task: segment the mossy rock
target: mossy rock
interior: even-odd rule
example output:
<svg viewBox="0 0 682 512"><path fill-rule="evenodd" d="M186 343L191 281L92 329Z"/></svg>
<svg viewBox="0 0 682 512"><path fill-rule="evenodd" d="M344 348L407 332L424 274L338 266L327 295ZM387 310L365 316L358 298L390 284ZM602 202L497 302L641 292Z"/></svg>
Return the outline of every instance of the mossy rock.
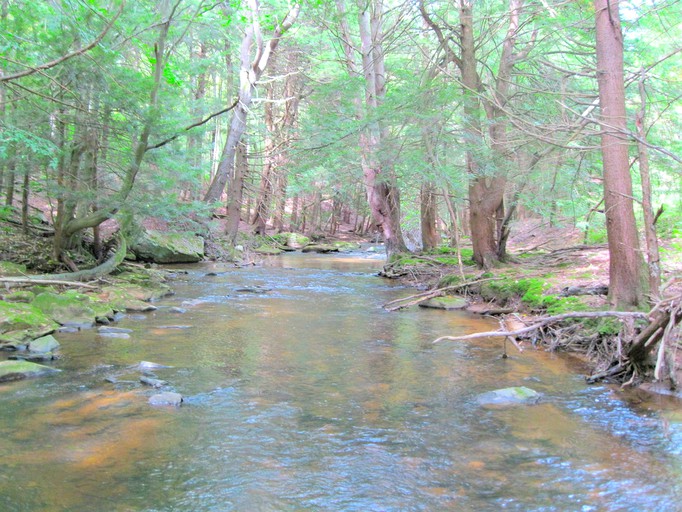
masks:
<svg viewBox="0 0 682 512"><path fill-rule="evenodd" d="M27 272L26 264L19 264L7 261L0 261L0 275L5 276L25 276Z"/></svg>
<svg viewBox="0 0 682 512"><path fill-rule="evenodd" d="M204 256L204 239L192 233L183 233L163 232L152 230L145 231L132 245L131 249L140 260L164 264L169 263L191 263L201 261Z"/></svg>
<svg viewBox="0 0 682 512"><path fill-rule="evenodd" d="M30 303L34 300L35 296L33 292L26 290L22 290L20 291L16 291L4 296L3 298L6 302L21 303Z"/></svg>
<svg viewBox="0 0 682 512"><path fill-rule="evenodd" d="M306 246L311 242L310 238L302 234L293 232L291 233L282 233L286 235L286 239L284 243L285 246L295 249L301 249Z"/></svg>
<svg viewBox="0 0 682 512"><path fill-rule="evenodd" d="M85 327L94 325L96 314L90 304L91 300L89 296L72 290L60 294L45 292L36 296L31 305L39 309L44 313L55 321L62 325L73 325Z"/></svg>
<svg viewBox="0 0 682 512"><path fill-rule="evenodd" d="M468 304L467 300L461 297L447 296L443 297L438 297L430 299L419 304L420 307L437 309L448 310L458 310L466 308Z"/></svg>
<svg viewBox="0 0 682 512"><path fill-rule="evenodd" d="M33 340L28 344L28 349L30 352L43 353L47 353L52 352L60 347L60 343L51 335L47 335Z"/></svg>
<svg viewBox="0 0 682 512"><path fill-rule="evenodd" d="M283 250L279 248L266 245L262 245L254 249L254 252L258 254L265 255L278 255L283 253L284 251Z"/></svg>
<svg viewBox="0 0 682 512"><path fill-rule="evenodd" d="M155 310L156 308L146 301L139 298L143 296L144 290L138 287L130 286L119 286L109 286L104 288L100 297L103 302L107 304L109 308L119 312L130 311L142 312ZM97 315L100 316L109 316L107 315Z"/></svg>
<svg viewBox="0 0 682 512"><path fill-rule="evenodd" d="M335 241L332 245L337 248L339 252L350 252L359 250L361 247L360 243L353 242Z"/></svg>
<svg viewBox="0 0 682 512"><path fill-rule="evenodd" d="M52 373L59 372L60 370L27 361L17 360L15 361L4 361L0 362L0 382L20 380L27 378L36 377Z"/></svg>
<svg viewBox="0 0 682 512"><path fill-rule="evenodd" d="M311 244L313 245L308 245L302 249L302 252L307 253L311 252L320 253L324 253L337 252L340 250L336 246L329 244Z"/></svg>
<svg viewBox="0 0 682 512"><path fill-rule="evenodd" d="M54 331L60 326L41 310L32 304L18 303L8 303L0 300L0 343L7 347L14 348L21 344Z"/></svg>
<svg viewBox="0 0 682 512"><path fill-rule="evenodd" d="M125 290L131 296L139 300L146 301L154 301L173 294L174 292L170 286L160 281L161 278L152 275L147 277L143 274L126 274L126 275L117 276L127 282L118 284L114 287Z"/></svg>

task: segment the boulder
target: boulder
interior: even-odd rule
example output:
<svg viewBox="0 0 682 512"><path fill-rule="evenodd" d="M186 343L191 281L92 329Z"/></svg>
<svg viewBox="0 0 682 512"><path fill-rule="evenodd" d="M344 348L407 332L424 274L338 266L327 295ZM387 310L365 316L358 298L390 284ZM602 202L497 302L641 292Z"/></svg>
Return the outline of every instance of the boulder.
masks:
<svg viewBox="0 0 682 512"><path fill-rule="evenodd" d="M50 367L26 361L19 360L11 361L9 360L0 362L0 382L4 382L36 377L61 371Z"/></svg>
<svg viewBox="0 0 682 512"><path fill-rule="evenodd" d="M60 347L60 343L51 335L47 335L33 340L28 344L28 348L29 352L39 353L43 353L43 354L52 352Z"/></svg>
<svg viewBox="0 0 682 512"><path fill-rule="evenodd" d="M30 341L55 331L60 326L39 309L32 304L18 303L8 303L0 300L0 348L6 348L15 349L26 345Z"/></svg>
<svg viewBox="0 0 682 512"><path fill-rule="evenodd" d="M94 326L96 314L90 303L90 296L71 290L60 294L49 292L44 292L37 295L31 304L40 310L55 321L64 326L71 326L79 328L90 328Z"/></svg>
<svg viewBox="0 0 682 512"><path fill-rule="evenodd" d="M153 406L170 406L179 407L183 401L183 397L179 393L171 392L165 392L152 395L149 399L149 404Z"/></svg>
<svg viewBox="0 0 682 512"><path fill-rule="evenodd" d="M4 296L3 300L7 302L18 303L31 303L35 297L35 295L33 292L26 290L16 291Z"/></svg>
<svg viewBox="0 0 682 512"><path fill-rule="evenodd" d="M307 253L309 252L322 253L339 252L339 248L333 245L323 244L311 244L313 245L308 245L303 248L301 252Z"/></svg>
<svg viewBox="0 0 682 512"><path fill-rule="evenodd" d="M504 388L488 392L478 395L477 402L483 406L507 406L529 404L536 404L540 398L540 394L534 390L523 386L517 387L512 387Z"/></svg>
<svg viewBox="0 0 682 512"><path fill-rule="evenodd" d="M284 251L282 249L275 247L267 245L262 245L254 249L254 252L258 254L265 255L278 255L283 253Z"/></svg>
<svg viewBox="0 0 682 512"><path fill-rule="evenodd" d="M131 249L138 259L158 263L194 263L202 260L204 256L204 239L192 233L184 233L162 232L154 230L145 230L132 245Z"/></svg>
<svg viewBox="0 0 682 512"><path fill-rule="evenodd" d="M301 249L310 243L310 238L306 236L299 233L291 232L293 233L286 233L286 240L285 245L293 249Z"/></svg>
<svg viewBox="0 0 682 512"><path fill-rule="evenodd" d="M449 296L439 297L430 299L419 304L420 307L437 309L448 310L457 310L466 308L468 304L465 298Z"/></svg>
<svg viewBox="0 0 682 512"><path fill-rule="evenodd" d="M344 253L356 251L361 249L360 243L354 242L339 241L335 241L332 245L337 248L338 251Z"/></svg>

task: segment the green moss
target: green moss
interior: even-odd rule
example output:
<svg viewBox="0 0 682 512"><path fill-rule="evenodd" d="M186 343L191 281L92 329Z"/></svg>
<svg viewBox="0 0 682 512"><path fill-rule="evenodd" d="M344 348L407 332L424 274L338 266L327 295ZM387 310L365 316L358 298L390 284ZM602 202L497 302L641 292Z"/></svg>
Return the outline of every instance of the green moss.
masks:
<svg viewBox="0 0 682 512"><path fill-rule="evenodd" d="M26 303L31 303L35 296L33 292L26 290L22 290L20 291L16 291L9 294L4 297L4 300L8 302L12 302L19 303L17 302Z"/></svg>
<svg viewBox="0 0 682 512"><path fill-rule="evenodd" d="M95 312L90 306L90 297L72 290L61 294L46 292L40 294L36 296L31 305L39 309L46 315L61 324L74 323L86 323L95 319Z"/></svg>
<svg viewBox="0 0 682 512"><path fill-rule="evenodd" d="M0 301L0 342L8 343L14 346L26 342L54 331L60 326L46 315L42 311L31 304L19 303L8 303L4 301Z"/></svg>
<svg viewBox="0 0 682 512"><path fill-rule="evenodd" d="M7 261L0 261L0 275L7 276L21 276L26 275L27 270L26 265L20 264L15 263Z"/></svg>

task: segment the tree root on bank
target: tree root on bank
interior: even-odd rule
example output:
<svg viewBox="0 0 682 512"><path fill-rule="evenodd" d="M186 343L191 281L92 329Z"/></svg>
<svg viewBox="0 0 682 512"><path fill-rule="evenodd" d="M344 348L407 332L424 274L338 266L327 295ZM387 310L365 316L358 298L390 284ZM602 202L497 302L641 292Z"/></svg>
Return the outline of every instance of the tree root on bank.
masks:
<svg viewBox="0 0 682 512"><path fill-rule="evenodd" d="M114 254L101 264L93 268L68 273L35 275L18 278L11 277L1 278L0 282L5 283L9 287L12 283L31 284L56 284L76 286L89 286L81 284L74 284L84 281L90 281L95 280L110 274L122 263L127 252L127 246L125 238L120 233L118 237L119 241L118 248Z"/></svg>
<svg viewBox="0 0 682 512"><path fill-rule="evenodd" d="M658 303L649 313L612 311L588 312L575 312L541 318L526 327L513 330L502 329L497 331L476 333L463 336L442 336L432 342L457 341L489 337L504 337L506 341L529 337L534 345L541 341L551 350L563 349L583 353L595 364L597 370L586 379L590 384L605 379L628 385L641 381L647 375L658 381L667 380L673 390L678 387L676 358L680 343L680 325L682 321L682 295ZM581 324L565 324L565 320L616 317L623 323L618 335L603 335L596 333L590 336L581 335ZM638 330L635 325L635 320L646 320L646 324ZM649 362L649 353L656 353L655 366Z"/></svg>

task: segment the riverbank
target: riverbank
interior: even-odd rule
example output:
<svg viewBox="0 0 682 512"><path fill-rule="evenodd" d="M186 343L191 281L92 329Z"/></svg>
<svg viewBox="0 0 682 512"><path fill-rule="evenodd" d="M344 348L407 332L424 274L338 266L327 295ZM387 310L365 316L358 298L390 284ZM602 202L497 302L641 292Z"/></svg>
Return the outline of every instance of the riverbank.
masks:
<svg viewBox="0 0 682 512"><path fill-rule="evenodd" d="M679 241L670 241L662 276L665 285L663 299L648 310L629 313L612 311L608 302L608 278L609 256L606 245L581 245L580 235L570 230L544 230L532 225L520 226L519 234L510 244L510 261L485 273L472 264L470 248L461 250L462 258L458 261L456 253L444 249L425 255L407 255L388 263L384 273L426 291L386 306L393 310L418 304L423 305L432 298L453 295L465 300L462 307L470 312L498 317L501 328L493 335L505 337L519 347L532 346L575 353L585 359L593 370L587 380L594 382L601 380L631 386L640 386L658 393L682 395L678 390L682 379L682 355L679 350L679 299L682 294L682 263L674 249ZM633 355L638 350L648 352L642 360L635 362Z"/></svg>
<svg viewBox="0 0 682 512"><path fill-rule="evenodd" d="M593 368L591 379L655 387L658 391L671 392L682 379L682 357L677 354L677 338L660 354L634 369L628 367L627 355L622 342L625 335L632 337L646 329L648 319L641 313L631 315L608 314L608 251L605 245L581 245L581 234L575 230L545 227L537 222L516 226L516 235L510 241L510 261L488 272L482 272L471 262L471 250L465 247L458 253L446 247L427 254L407 254L388 263L380 274L396 279L422 291L386 308L396 310L411 305L426 305L427 300L450 295L458 296L460 306L473 313L496 316L500 322L500 332L505 332L512 344L568 351L581 355ZM49 273L59 269L49 258L51 247L47 238L23 235L16 226L5 225L0 238L2 267L0 274L14 280L0 296L0 349L26 351L31 341L59 329L76 329L109 323L125 312L152 310L151 302L173 292L168 282L174 275L142 264L126 262L113 274L90 284L20 281L30 272ZM205 258L218 261L233 261L236 266L258 265L259 259L292 250L330 252L358 249L363 239L345 230L333 238L312 240L299 234L284 234L253 237L243 236L237 252L229 249L217 230L205 237ZM669 257L662 279L670 284L666 291L670 297L678 296L682 264ZM95 263L78 259L75 252L75 263L88 266ZM598 313L596 318L580 317L587 313Z"/></svg>

